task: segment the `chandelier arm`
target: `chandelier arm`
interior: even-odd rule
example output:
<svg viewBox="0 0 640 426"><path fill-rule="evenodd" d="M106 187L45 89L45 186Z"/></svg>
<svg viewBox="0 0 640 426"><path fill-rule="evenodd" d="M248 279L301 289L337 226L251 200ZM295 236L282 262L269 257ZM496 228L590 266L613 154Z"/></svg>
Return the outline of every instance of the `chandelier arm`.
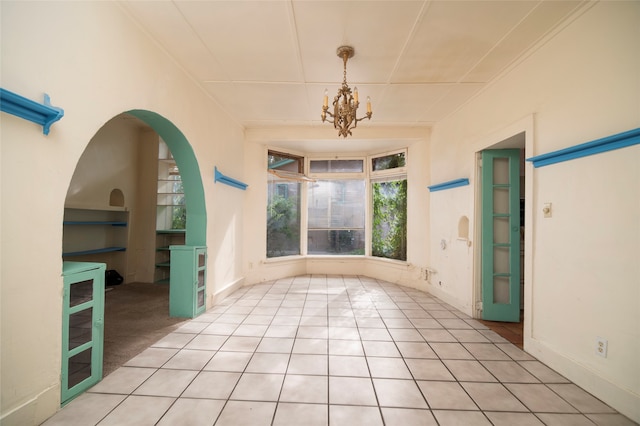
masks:
<svg viewBox="0 0 640 426"><path fill-rule="evenodd" d="M367 113L366 115L360 118L356 118L355 120L356 122L361 121L365 119L370 119L372 115L372 113Z"/></svg>

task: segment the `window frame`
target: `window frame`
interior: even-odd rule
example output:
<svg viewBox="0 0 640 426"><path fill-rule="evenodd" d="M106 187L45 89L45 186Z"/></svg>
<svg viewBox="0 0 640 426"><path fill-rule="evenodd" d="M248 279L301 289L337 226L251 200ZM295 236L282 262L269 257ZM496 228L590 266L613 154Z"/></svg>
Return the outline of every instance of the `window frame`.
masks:
<svg viewBox="0 0 640 426"><path fill-rule="evenodd" d="M347 256L351 258L366 257L372 257L379 260L393 262L408 263L409 254L407 250L407 260L398 260L372 255L373 219L373 183L386 181L407 179L407 184L409 179L408 172L409 164L408 147L364 155L334 155L307 153L298 152L291 150L272 147L267 147L267 155L274 154L283 158L303 159L300 172L302 176L316 180L364 180L364 204L365 216L364 220L365 244L365 250L363 255L317 254L308 254L309 213L308 209L309 185L305 182L301 182L300 197L300 254L275 257L266 257L266 262L290 259L298 257L310 257L314 256L329 257L336 257ZM311 161L327 161L329 160L359 160L363 162L362 172L321 172L311 173ZM403 154L405 159L405 166L375 171L373 169L373 160L395 154ZM408 207L409 192L407 198L407 211Z"/></svg>
<svg viewBox="0 0 640 426"><path fill-rule="evenodd" d="M335 180L358 179L366 179L367 173L367 157L363 156L307 156L305 159L305 169L309 171L307 176L322 180ZM321 172L311 173L311 161L331 161L334 160L359 160L363 162L362 172Z"/></svg>
<svg viewBox="0 0 640 426"><path fill-rule="evenodd" d="M367 158L369 177L372 181L377 178L385 178L389 176L402 175L407 175L409 161L407 148L396 150L390 151L369 155ZM405 162L404 166L395 168L375 171L373 169L373 159L381 158L401 153L404 154Z"/></svg>
<svg viewBox="0 0 640 426"><path fill-rule="evenodd" d="M288 259L306 255L306 231L307 226L306 221L306 184L294 178L287 178L276 175L277 178L287 181L297 181L299 188L298 192L299 202L299 235L298 248L299 254L294 254L279 256L268 256L268 242L266 238L268 234L268 227L265 226L265 238L264 254L266 261L271 261L279 259ZM277 148L266 147L266 152L265 159L267 163L265 169L267 177L266 183L267 185L266 198L265 196L266 205L265 212L269 207L269 192L268 188L270 177L268 160L270 155L274 155L279 157L292 159L298 163L298 172L284 171L297 175L304 176L304 172L306 165L306 158L302 153L294 152L290 152ZM276 183L276 191L280 192L277 186L282 184ZM289 198L288 190L285 198ZM265 222L266 225L268 220L268 215Z"/></svg>

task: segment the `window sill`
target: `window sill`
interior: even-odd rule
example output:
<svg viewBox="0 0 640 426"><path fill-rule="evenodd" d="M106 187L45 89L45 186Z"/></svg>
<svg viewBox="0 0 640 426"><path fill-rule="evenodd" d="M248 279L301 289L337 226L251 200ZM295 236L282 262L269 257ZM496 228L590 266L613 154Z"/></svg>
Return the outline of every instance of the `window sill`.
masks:
<svg viewBox="0 0 640 426"><path fill-rule="evenodd" d="M290 263L308 260L315 261L313 260L326 261L336 261L340 262L349 261L359 262L362 261L382 263L402 267L410 266L410 262L373 256L357 255L295 255L293 256L286 256L271 258L269 258L263 261L264 264L275 264Z"/></svg>

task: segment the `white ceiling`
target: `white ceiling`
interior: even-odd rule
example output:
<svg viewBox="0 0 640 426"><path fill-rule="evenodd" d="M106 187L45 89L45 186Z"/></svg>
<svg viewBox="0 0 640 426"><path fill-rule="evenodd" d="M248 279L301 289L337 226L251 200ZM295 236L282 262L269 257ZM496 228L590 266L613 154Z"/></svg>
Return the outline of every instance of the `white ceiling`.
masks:
<svg viewBox="0 0 640 426"><path fill-rule="evenodd" d="M373 106L373 117L358 126L391 126L428 127L452 113L510 65L587 3L587 0L505 1L398 1L315 1L311 0L213 1L122 1L124 7L141 25L239 123L248 128L288 126L319 126L323 93L326 87L334 97L343 79L343 62L336 54L337 47L347 44L355 47L355 56L347 63L347 80L350 87L358 86L361 101L370 95Z"/></svg>

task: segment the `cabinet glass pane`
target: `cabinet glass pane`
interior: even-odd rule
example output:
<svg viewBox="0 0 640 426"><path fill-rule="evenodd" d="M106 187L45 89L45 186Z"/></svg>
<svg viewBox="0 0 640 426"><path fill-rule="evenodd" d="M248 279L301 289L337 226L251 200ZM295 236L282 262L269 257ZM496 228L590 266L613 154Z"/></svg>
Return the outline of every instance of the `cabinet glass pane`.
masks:
<svg viewBox="0 0 640 426"><path fill-rule="evenodd" d="M199 253L198 256L198 267L204 267L205 265L205 259L206 257L204 253Z"/></svg>
<svg viewBox="0 0 640 426"><path fill-rule="evenodd" d="M87 280L79 282L75 283L72 283L70 287L70 308L92 300L93 296L93 288L94 280Z"/></svg>
<svg viewBox="0 0 640 426"><path fill-rule="evenodd" d="M88 348L88 349L77 354L69 358L68 363L68 389L69 389L87 379L91 377L92 373L91 363L92 353L92 348Z"/></svg>
<svg viewBox="0 0 640 426"><path fill-rule="evenodd" d="M205 271L203 270L199 271L198 272L197 288L202 287L205 285Z"/></svg>
<svg viewBox="0 0 640 426"><path fill-rule="evenodd" d="M204 307L205 305L205 290L203 289L199 291L198 290L197 299L197 307L200 308Z"/></svg>
<svg viewBox="0 0 640 426"><path fill-rule="evenodd" d="M73 314L69 315L69 351L92 340L92 323L93 309L89 308L80 311Z"/></svg>

